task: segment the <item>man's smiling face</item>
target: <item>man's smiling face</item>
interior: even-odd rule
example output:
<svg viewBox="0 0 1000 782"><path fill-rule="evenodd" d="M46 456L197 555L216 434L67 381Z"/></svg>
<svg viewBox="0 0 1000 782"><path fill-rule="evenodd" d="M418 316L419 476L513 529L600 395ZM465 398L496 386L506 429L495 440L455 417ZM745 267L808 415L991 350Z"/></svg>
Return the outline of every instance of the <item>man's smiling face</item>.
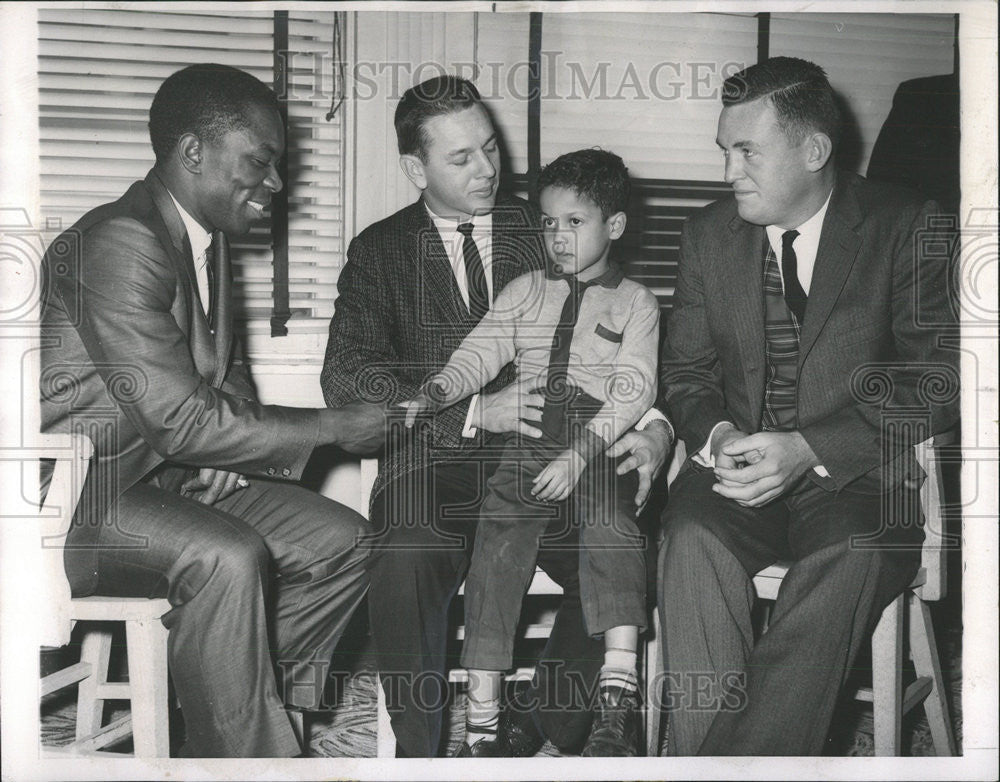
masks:
<svg viewBox="0 0 1000 782"><path fill-rule="evenodd" d="M281 190L282 182L275 167L284 152L284 132L279 115L271 109L260 106L251 106L247 112L249 120L245 128L229 130L217 141L203 141L201 147L201 171L196 184L197 203L195 216L207 230L218 229L230 236L239 236L248 233L254 223L261 218L271 199L272 194Z"/></svg>

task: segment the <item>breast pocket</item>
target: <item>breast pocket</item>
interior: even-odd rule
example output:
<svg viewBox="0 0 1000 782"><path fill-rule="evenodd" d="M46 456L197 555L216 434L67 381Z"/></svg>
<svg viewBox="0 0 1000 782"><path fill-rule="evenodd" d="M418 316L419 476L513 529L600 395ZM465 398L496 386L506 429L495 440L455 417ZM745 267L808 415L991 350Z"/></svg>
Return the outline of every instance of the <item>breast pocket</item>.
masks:
<svg viewBox="0 0 1000 782"><path fill-rule="evenodd" d="M584 358L585 363L592 363L599 367L611 364L616 361L622 342L623 334L598 323L594 331L595 337L590 340L592 348L592 355L588 358Z"/></svg>
<svg viewBox="0 0 1000 782"><path fill-rule="evenodd" d="M602 324L598 323L595 328L595 333L603 339L620 345L624 335L620 332L616 332L606 327Z"/></svg>

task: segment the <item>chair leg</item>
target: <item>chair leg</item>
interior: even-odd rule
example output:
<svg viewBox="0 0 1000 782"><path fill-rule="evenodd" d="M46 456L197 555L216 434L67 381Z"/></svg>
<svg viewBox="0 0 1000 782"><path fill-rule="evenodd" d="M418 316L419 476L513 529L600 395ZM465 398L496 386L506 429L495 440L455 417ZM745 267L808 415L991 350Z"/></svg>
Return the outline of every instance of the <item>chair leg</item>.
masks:
<svg viewBox="0 0 1000 782"><path fill-rule="evenodd" d="M386 702L385 693L377 672L375 678L375 683L377 694L376 758L394 758L396 753L396 743Z"/></svg>
<svg viewBox="0 0 1000 782"><path fill-rule="evenodd" d="M136 757L169 758L167 630L158 619L127 620L126 630L134 753Z"/></svg>
<svg viewBox="0 0 1000 782"><path fill-rule="evenodd" d="M661 654L662 642L658 611L654 608L653 615L652 628L646 643L644 672L646 692L646 718L645 722L646 744L646 756L651 757L658 756L660 751L660 739L662 696L662 663Z"/></svg>
<svg viewBox="0 0 1000 782"><path fill-rule="evenodd" d="M949 710L932 623L930 609L927 603L913 595L909 607L909 630L911 654L917 675L929 677L933 687L923 703L937 756L954 756L957 750L949 714Z"/></svg>
<svg viewBox="0 0 1000 782"><path fill-rule="evenodd" d="M873 686L874 747L876 756L895 756L900 754L902 714L902 679L903 605L907 597L906 593L896 598L883 612L872 638Z"/></svg>
<svg viewBox="0 0 1000 782"><path fill-rule="evenodd" d="M92 674L79 682L78 689L76 727L76 738L79 739L96 733L102 726L104 700L98 696L100 688L107 680L112 642L112 632L103 625L98 625L91 629L87 630L83 636L81 648L81 661L90 665Z"/></svg>

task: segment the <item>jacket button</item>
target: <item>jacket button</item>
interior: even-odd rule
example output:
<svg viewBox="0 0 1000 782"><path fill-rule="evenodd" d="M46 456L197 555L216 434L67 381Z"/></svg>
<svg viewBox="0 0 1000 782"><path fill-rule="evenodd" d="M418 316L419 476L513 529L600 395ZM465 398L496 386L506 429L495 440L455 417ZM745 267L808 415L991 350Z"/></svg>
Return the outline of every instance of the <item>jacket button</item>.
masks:
<svg viewBox="0 0 1000 782"><path fill-rule="evenodd" d="M287 477L291 475L291 470L288 468L284 468L282 471L282 476Z"/></svg>
<svg viewBox="0 0 1000 782"><path fill-rule="evenodd" d="M267 471L266 471L268 475L274 475L276 471L273 467L267 469Z"/></svg>

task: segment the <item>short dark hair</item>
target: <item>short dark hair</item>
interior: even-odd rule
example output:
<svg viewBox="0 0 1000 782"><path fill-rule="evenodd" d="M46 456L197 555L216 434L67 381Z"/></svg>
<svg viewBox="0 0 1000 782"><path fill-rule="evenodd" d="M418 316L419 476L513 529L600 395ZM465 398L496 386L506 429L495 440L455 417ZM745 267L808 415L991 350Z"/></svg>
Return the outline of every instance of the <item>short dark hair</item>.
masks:
<svg viewBox="0 0 1000 782"><path fill-rule="evenodd" d="M793 57L774 57L753 65L726 79L723 85L722 100L724 107L766 98L774 108L780 128L791 141L800 142L811 132L819 131L827 135L836 149L840 138L843 120L835 95L824 70L814 63Z"/></svg>
<svg viewBox="0 0 1000 782"><path fill-rule="evenodd" d="M539 192L548 187L559 187L573 190L579 195L586 196L601 208L602 219L606 220L614 213L627 211L630 194L630 182L627 167L619 156L609 151L595 148L579 150L561 155L544 168L539 175L537 187Z"/></svg>
<svg viewBox="0 0 1000 782"><path fill-rule="evenodd" d="M426 161L426 152L429 141L425 129L426 122L433 117L457 112L482 103L480 93L471 81L452 75L443 75L423 81L405 92L395 110L394 121L399 153L419 156L421 160Z"/></svg>
<svg viewBox="0 0 1000 782"><path fill-rule="evenodd" d="M174 149L180 137L186 133L194 133L207 142L218 142L228 131L246 128L250 124L249 108L254 105L279 111L277 97L267 85L248 73L233 67L212 63L189 66L172 74L159 87L150 108L149 129L151 142L158 162L166 160Z"/></svg>

